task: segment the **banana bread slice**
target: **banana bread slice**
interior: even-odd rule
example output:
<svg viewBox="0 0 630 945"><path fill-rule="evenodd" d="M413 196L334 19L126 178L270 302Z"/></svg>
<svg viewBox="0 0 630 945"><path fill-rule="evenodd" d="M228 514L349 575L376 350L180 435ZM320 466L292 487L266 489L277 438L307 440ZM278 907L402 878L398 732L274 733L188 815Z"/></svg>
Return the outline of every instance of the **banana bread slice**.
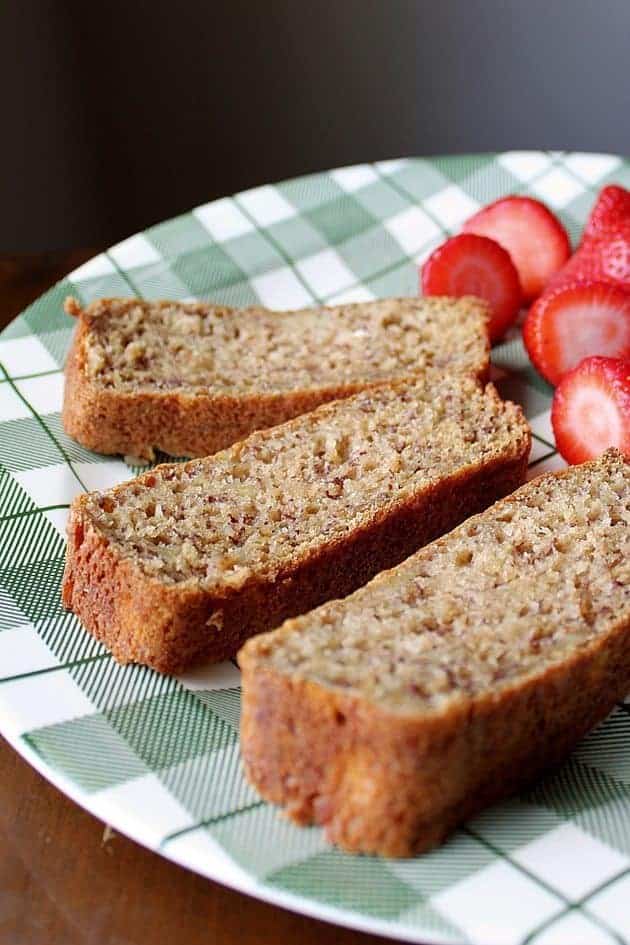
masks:
<svg viewBox="0 0 630 945"><path fill-rule="evenodd" d="M66 301L66 311L79 319L66 367L63 421L66 433L93 450L152 459L156 448L175 456L204 456L227 447L255 430L273 426L328 402L384 382L413 379L430 367L467 372L483 380L487 379L489 351L486 305L477 299L408 298L293 312L277 312L259 308L239 310L201 303L147 302L137 299L102 299L82 309L74 298Z"/></svg>
<svg viewBox="0 0 630 945"><path fill-rule="evenodd" d="M630 462L612 449L596 461L532 481L342 601L333 601L247 643L237 657L243 673L242 752L248 777L266 799L285 806L294 821L323 823L331 840L347 850L403 857L440 843L454 827L478 810L527 784L568 753L577 741L630 691Z"/></svg>
<svg viewBox="0 0 630 945"><path fill-rule="evenodd" d="M72 504L63 592L63 601L120 661L139 661L166 672L179 671L199 659L219 660L234 655L245 639L329 599L348 594L385 567L394 565L425 543L516 487L524 478L530 443L529 429L520 409L465 375L444 378L434 374L412 384L385 385L327 405L272 429L258 432L217 455L181 464L164 464L108 492L84 494Z"/></svg>

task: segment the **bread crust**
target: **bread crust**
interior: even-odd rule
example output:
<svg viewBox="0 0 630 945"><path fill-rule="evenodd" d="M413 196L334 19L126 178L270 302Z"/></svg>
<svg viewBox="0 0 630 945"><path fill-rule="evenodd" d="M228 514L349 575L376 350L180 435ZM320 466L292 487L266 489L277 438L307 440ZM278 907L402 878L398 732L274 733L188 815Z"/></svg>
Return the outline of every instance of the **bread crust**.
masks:
<svg viewBox="0 0 630 945"><path fill-rule="evenodd" d="M133 560L122 556L92 523L82 495L73 503L68 524L68 546L62 589L63 604L77 614L86 628L109 648L118 662L140 662L166 673L177 673L199 661L219 661L235 655L245 640L333 598L346 596L380 571L394 566L414 551L521 485L526 473L530 441L528 428L523 420L522 436L507 453L486 464L468 468L377 515L370 524L341 539L329 542L271 578L252 576L240 587L224 587L220 593L189 585L169 585L147 576Z"/></svg>
<svg viewBox="0 0 630 945"><path fill-rule="evenodd" d="M87 448L106 454L123 454L147 460L153 459L156 448L172 456L200 457L212 454L243 438L255 430L271 427L307 412L323 403L350 396L363 390L382 385L383 381L264 394L260 393L233 396L175 391L124 391L98 386L87 376L85 343L91 317L90 310L81 308L75 300L69 298L65 309L79 319L66 363L62 421L66 433ZM471 367L470 373L484 383L489 377L489 342L479 364ZM96 304L105 305L109 300L105 299ZM397 381L414 380L412 376ZM171 304L156 302L156 306Z"/></svg>
<svg viewBox="0 0 630 945"><path fill-rule="evenodd" d="M241 750L247 777L265 799L285 807L289 817L299 824L316 823L324 826L329 839L347 851L402 857L425 851L440 843L459 824L483 808L527 786L548 769L561 762L581 738L630 692L630 619L621 615L608 632L537 672L472 697L464 694L445 709L396 713L366 699L299 676L278 672L264 658L265 636L249 642L237 655L242 674ZM507 506L512 500L510 496L498 504Z"/></svg>

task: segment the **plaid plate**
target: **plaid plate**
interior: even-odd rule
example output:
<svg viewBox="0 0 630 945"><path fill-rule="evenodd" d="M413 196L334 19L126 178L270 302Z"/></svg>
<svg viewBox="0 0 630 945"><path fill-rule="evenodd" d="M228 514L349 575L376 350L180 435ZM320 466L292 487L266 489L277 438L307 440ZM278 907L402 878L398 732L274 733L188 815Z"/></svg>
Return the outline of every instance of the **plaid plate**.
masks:
<svg viewBox="0 0 630 945"><path fill-rule="evenodd" d="M478 943L482 945L605 945L630 941L630 706L622 705L583 742L566 765L526 795L483 813L436 851L406 862L347 856L327 846L320 830L295 828L259 799L243 779L238 756L239 678L231 663L172 680L137 666L119 667L59 604L67 507L78 491L111 486L136 472L121 461L90 453L68 438L61 427L62 367L73 325L61 309L64 296L74 293L84 304L99 296L206 298L234 305L257 303L285 308L417 293L417 265L480 205L514 191L542 198L558 213L575 242L598 189L611 180L630 186L630 162L611 155L514 152L504 154L397 160L351 167L251 190L204 206L128 239L86 263L28 308L0 337L0 729L17 749L83 806L142 843L206 875L291 908L359 928L416 941ZM494 377L502 393L523 404L534 432L531 475L560 468L549 423L550 389L529 366L518 331L493 350Z"/></svg>

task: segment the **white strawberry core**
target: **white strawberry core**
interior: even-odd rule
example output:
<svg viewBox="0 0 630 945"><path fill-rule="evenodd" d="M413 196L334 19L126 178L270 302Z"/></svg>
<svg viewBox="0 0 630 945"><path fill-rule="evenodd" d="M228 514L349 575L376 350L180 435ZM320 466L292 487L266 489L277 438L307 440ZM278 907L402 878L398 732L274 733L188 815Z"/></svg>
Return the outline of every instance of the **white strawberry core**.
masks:
<svg viewBox="0 0 630 945"><path fill-rule="evenodd" d="M593 455L597 455L612 446L622 447L623 435L622 419L616 405L608 393L596 386L591 385L573 388L570 411L570 425L582 442L586 443Z"/></svg>

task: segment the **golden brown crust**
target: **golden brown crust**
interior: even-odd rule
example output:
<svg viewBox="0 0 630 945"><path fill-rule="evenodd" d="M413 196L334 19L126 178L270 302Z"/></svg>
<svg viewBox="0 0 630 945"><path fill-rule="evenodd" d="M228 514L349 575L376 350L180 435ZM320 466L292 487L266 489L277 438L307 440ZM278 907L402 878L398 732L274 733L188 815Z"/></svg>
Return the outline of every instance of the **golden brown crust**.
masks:
<svg viewBox="0 0 630 945"><path fill-rule="evenodd" d="M253 577L240 588L225 588L219 593L164 584L145 575L131 560L122 558L89 519L82 496L73 503L68 528L68 546L62 593L64 605L75 612L89 631L105 643L120 662L143 662L162 672L177 673L198 660L221 660L234 655L246 639L280 624L284 619L306 612L326 600L347 595L382 570L399 563L412 552L517 487L525 477L530 441L526 434L510 454L448 478L377 517L369 527L356 530L348 538L324 544L314 554L270 580Z"/></svg>
<svg viewBox="0 0 630 945"><path fill-rule="evenodd" d="M178 391L144 391L132 392L99 386L89 379L85 370L85 341L92 315L90 309L81 309L74 299L66 301L66 311L79 319L66 364L62 420L66 433L88 448L106 454L122 454L152 460L155 447L172 456L205 456L221 450L256 430L271 427L311 410L323 403L347 397L384 382L368 383L264 394L259 393L230 396L196 392L189 394ZM489 376L489 343L483 358L470 372L483 383Z"/></svg>
<svg viewBox="0 0 630 945"><path fill-rule="evenodd" d="M454 827L482 808L511 794L563 759L571 749L630 690L630 622L621 619L609 633L543 673L515 683L499 692L459 702L447 713L418 717L389 714L375 705L309 681L286 676L258 663L254 651L242 650L239 655L243 686L241 745L246 775L265 799L284 806L295 822L323 824L329 839L346 850L400 857L422 852L443 841Z"/></svg>

